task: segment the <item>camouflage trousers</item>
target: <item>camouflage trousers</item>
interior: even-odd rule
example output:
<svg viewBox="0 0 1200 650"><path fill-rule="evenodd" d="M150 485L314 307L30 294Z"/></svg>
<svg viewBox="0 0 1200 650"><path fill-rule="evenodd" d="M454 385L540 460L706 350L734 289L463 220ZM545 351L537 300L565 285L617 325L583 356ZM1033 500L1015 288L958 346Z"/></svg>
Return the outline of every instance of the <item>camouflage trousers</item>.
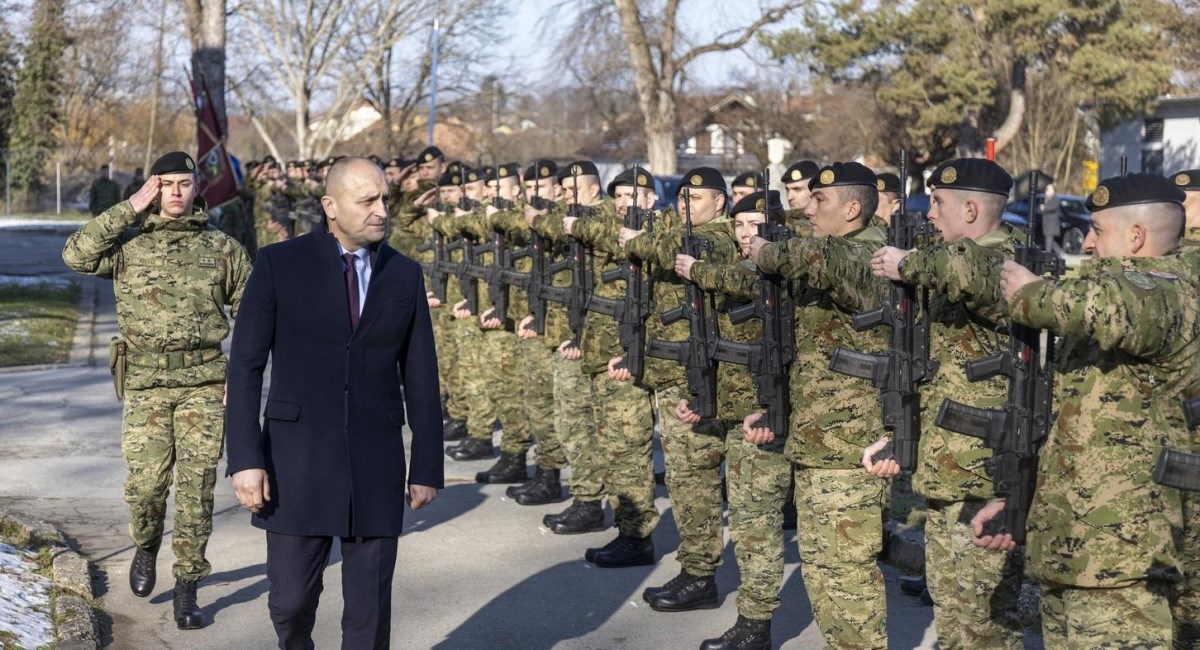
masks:
<svg viewBox="0 0 1200 650"><path fill-rule="evenodd" d="M882 497L888 482L868 475L862 469L831 469L797 468L795 489L798 520L798 542L803 568L803 577L815 620L830 648L887 648L885 586L883 576L876 562L878 553L882 550Z"/></svg>
<svg viewBox="0 0 1200 650"><path fill-rule="evenodd" d="M674 407L687 393L682 385L658 391L660 417L660 433L666 472L665 478L680 539L676 557L682 569L695 576L713 576L720 563L724 542L723 533L720 466L724 457L726 432L732 424L723 420L711 420L692 425L681 423L673 414Z"/></svg>
<svg viewBox="0 0 1200 650"><path fill-rule="evenodd" d="M1023 555L1018 551L1011 553L997 553L981 549L971 544L970 520L987 502L982 500L948 502L929 500L925 532L926 544L926 576L928 588L935 603L934 611L939 647L944 650L998 648L1018 650L1023 647L1023 631L1015 616L1024 567Z"/></svg>
<svg viewBox="0 0 1200 650"><path fill-rule="evenodd" d="M620 533L632 537L641 538L650 535L661 517L654 504L655 490L652 449L653 425L652 406L649 393L631 381L612 380L605 371L596 375L592 380L596 426L595 444L597 456L603 463L602 480L613 506L615 523Z"/></svg>
<svg viewBox="0 0 1200 650"><path fill-rule="evenodd" d="M783 454L784 438L759 446L746 442L739 423L728 430L726 460L726 480L728 499L727 522L741 579L736 600L738 614L752 620L770 620L779 605L784 565L784 544L782 508L791 486L792 466Z"/></svg>
<svg viewBox="0 0 1200 650"><path fill-rule="evenodd" d="M566 456L554 427L554 406L552 352L546 348L543 340L535 339L519 340L518 347L521 363L522 384L524 397L523 405L530 434L535 442L535 462L538 467L549 469L560 469L566 466ZM504 442L508 441L508 433L506 428Z"/></svg>
<svg viewBox="0 0 1200 650"><path fill-rule="evenodd" d="M570 492L575 500L581 502L595 502L604 498L605 490L602 474L602 460L597 457L595 443L595 420L591 378L583 371L581 362L564 360L557 350L552 350L554 418L554 427L571 469Z"/></svg>
<svg viewBox="0 0 1200 650"><path fill-rule="evenodd" d="M483 367L494 361L488 356L485 343L485 333L479 328L478 320L473 317L454 321L455 335L455 343L458 347L458 368L467 414L467 432L471 438L490 441L492 439L493 425L498 416L497 406L492 397L492 392L489 388L490 379Z"/></svg>
<svg viewBox="0 0 1200 650"><path fill-rule="evenodd" d="M1200 495L1189 492L1183 492L1183 520L1184 524L1180 554L1185 574L1184 581L1175 586L1172 603L1172 614L1175 626L1175 647L1179 650L1200 650Z"/></svg>
<svg viewBox="0 0 1200 650"><path fill-rule="evenodd" d="M446 412L452 418L465 422L468 414L466 402L459 369L459 348L456 340L455 323L449 307L444 306L431 310L432 323L437 354L439 378L442 390L446 395Z"/></svg>
<svg viewBox="0 0 1200 650"><path fill-rule="evenodd" d="M488 422L486 427L487 437L491 436L492 424L498 417L503 429L500 447L502 452L525 456L532 443L529 421L524 402L524 382L520 379L523 368L518 336L503 329L482 331L482 339L477 360L476 369L483 382L482 389L488 392L489 400L493 406L495 415ZM472 431L470 416L468 422L468 432Z"/></svg>
<svg viewBox="0 0 1200 650"><path fill-rule="evenodd" d="M1171 583L1156 580L1139 582L1127 587L1100 589L1051 587L1043 584L1041 591L1042 634L1046 650L1103 649L1147 649L1170 648L1172 643L1172 623L1169 599L1172 588Z"/></svg>
<svg viewBox="0 0 1200 650"><path fill-rule="evenodd" d="M212 568L204 555L212 528L213 494L224 433L223 384L215 383L196 387L127 389L123 403L122 448L128 471L123 492L131 511L130 536L135 544L144 546L163 535L169 489L173 479L176 485L175 512L172 546L175 557L174 576L191 582L209 576Z"/></svg>

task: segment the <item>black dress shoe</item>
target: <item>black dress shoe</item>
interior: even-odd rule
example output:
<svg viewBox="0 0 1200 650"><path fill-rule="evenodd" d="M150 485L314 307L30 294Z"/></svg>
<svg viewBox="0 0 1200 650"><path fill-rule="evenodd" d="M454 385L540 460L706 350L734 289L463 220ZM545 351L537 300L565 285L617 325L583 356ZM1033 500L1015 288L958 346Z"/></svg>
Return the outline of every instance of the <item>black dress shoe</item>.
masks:
<svg viewBox="0 0 1200 650"><path fill-rule="evenodd" d="M709 609L718 607L718 595L714 576L701 577L693 576L684 571L665 585L662 589L647 593L642 596L653 610L667 612L689 611L699 609Z"/></svg>
<svg viewBox="0 0 1200 650"><path fill-rule="evenodd" d="M579 534L602 531L606 529L604 512L600 502L596 501L585 502L575 501L561 513L548 515L543 518L543 524L549 528L553 533L565 535L572 534Z"/></svg>
<svg viewBox="0 0 1200 650"><path fill-rule="evenodd" d="M529 482L517 488L517 492L513 497L519 505L542 505L562 501L562 487L560 477L560 470L537 467L534 478ZM600 520L603 524L603 513L601 509Z"/></svg>
<svg viewBox="0 0 1200 650"><path fill-rule="evenodd" d="M178 628L183 630L201 629L206 624L205 616L199 608L197 602L197 582L191 581L177 580L174 588L173 603L174 617Z"/></svg>
<svg viewBox="0 0 1200 650"><path fill-rule="evenodd" d="M145 597L151 594L156 582L156 561L162 539L159 537L146 546L138 546L131 564L129 574L129 582L131 590L137 597Z"/></svg>
<svg viewBox="0 0 1200 650"><path fill-rule="evenodd" d="M502 452L500 457L492 467L485 471L476 473L475 479L477 483L494 484L523 483L529 479L525 457Z"/></svg>
<svg viewBox="0 0 1200 650"><path fill-rule="evenodd" d="M705 640L700 646L700 650L770 650L772 646L770 630L771 620L757 620L749 619L739 615L736 624L719 637Z"/></svg>
<svg viewBox="0 0 1200 650"><path fill-rule="evenodd" d="M900 578L899 582L900 590L907 595L916 596L920 596L923 592L927 590L927 582L925 576L905 576Z"/></svg>
<svg viewBox="0 0 1200 650"><path fill-rule="evenodd" d="M647 566L655 564L655 552L651 537L635 538L620 534L615 539L604 546L599 548L588 548L585 553L585 560L599 567L606 568L618 568L638 566Z"/></svg>
<svg viewBox="0 0 1200 650"><path fill-rule="evenodd" d="M486 459L494 457L494 448L491 440L479 440L472 438L468 438L460 445L447 452L450 457L454 460L462 461Z"/></svg>

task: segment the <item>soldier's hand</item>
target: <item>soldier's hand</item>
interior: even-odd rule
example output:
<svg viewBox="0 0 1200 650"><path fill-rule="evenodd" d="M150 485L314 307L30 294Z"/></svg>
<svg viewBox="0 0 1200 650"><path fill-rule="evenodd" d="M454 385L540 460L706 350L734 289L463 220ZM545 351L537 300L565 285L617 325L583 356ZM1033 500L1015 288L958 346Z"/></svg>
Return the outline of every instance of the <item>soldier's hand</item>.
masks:
<svg viewBox="0 0 1200 650"><path fill-rule="evenodd" d="M1005 502L1001 500L993 500L981 509L972 519L970 523L972 531L972 544L990 551L1003 552L1016 550L1017 546L1010 533L1004 533L996 535L984 534L989 523L1003 512L1005 508Z"/></svg>
<svg viewBox="0 0 1200 650"><path fill-rule="evenodd" d="M871 267L873 274L877 277L883 277L893 281L902 281L899 269L900 262L911 252L889 246L884 246L875 252L871 261Z"/></svg>
<svg viewBox="0 0 1200 650"><path fill-rule="evenodd" d="M141 188L128 199L136 213L140 214L146 211L155 200L159 198L161 191L161 178L157 175L152 175L146 181Z"/></svg>
<svg viewBox="0 0 1200 650"><path fill-rule="evenodd" d="M1014 261L1009 260L1004 263L1001 270L1000 283L1000 287L1007 302L1011 301L1013 296L1019 289L1032 282L1039 280L1040 278L1024 267Z"/></svg>
<svg viewBox="0 0 1200 650"><path fill-rule="evenodd" d="M687 254L678 253L675 258L675 265L674 269L677 275L684 279L691 281L691 270L697 259Z"/></svg>
<svg viewBox="0 0 1200 650"><path fill-rule="evenodd" d="M223 386L223 390L222 405L227 407L227 402L228 388L227 381Z"/></svg>
<svg viewBox="0 0 1200 650"><path fill-rule="evenodd" d="M750 260L757 264L758 263L762 248L770 242L763 238L756 235L751 237L749 244L749 251L748 256Z"/></svg>
<svg viewBox="0 0 1200 650"><path fill-rule="evenodd" d="M481 329L488 330L500 329L503 325L502 321L496 317L496 310L493 308L480 315Z"/></svg>
<svg viewBox="0 0 1200 650"><path fill-rule="evenodd" d="M525 340L533 339L538 336L537 332L531 327L535 318L531 315L528 315L520 321L517 331L518 337Z"/></svg>
<svg viewBox="0 0 1200 650"><path fill-rule="evenodd" d="M871 476L887 479L897 475L900 471L900 467L897 461L893 459L883 459L875 462L874 456L882 450L888 443L891 440L885 436L863 450L861 464Z"/></svg>
<svg viewBox="0 0 1200 650"><path fill-rule="evenodd" d="M621 357L615 357L610 360L607 365L608 374L610 378L619 381L628 381L632 379L632 375L627 367L617 367L624 362L624 356Z"/></svg>
<svg viewBox="0 0 1200 650"><path fill-rule="evenodd" d="M567 235L571 235L573 226L578 219L577 217L568 216L563 218L562 222L564 231Z"/></svg>
<svg viewBox="0 0 1200 650"><path fill-rule="evenodd" d="M636 230L625 227L621 227L618 237L618 244L623 248L625 247L628 241L644 234L645 230Z"/></svg>
<svg viewBox="0 0 1200 650"><path fill-rule="evenodd" d="M437 298L433 292L427 292L427 301L429 308L437 308L443 305L441 300Z"/></svg>
<svg viewBox="0 0 1200 650"><path fill-rule="evenodd" d="M414 204L421 207L427 207L434 199L438 190L436 187L428 190L414 200Z"/></svg>
<svg viewBox="0 0 1200 650"><path fill-rule="evenodd" d="M568 340L562 342L558 348L561 358L565 360L574 361L580 360L582 357L582 351L572 340Z"/></svg>
<svg viewBox="0 0 1200 650"><path fill-rule="evenodd" d="M416 163L412 163L407 166L401 169L398 178L402 181L415 171L417 166Z"/></svg>
<svg viewBox="0 0 1200 650"><path fill-rule="evenodd" d="M267 473L264 469L247 469L235 473L232 478L232 482L235 495L242 506L253 513L258 513L270 499L270 491Z"/></svg>
<svg viewBox="0 0 1200 650"><path fill-rule="evenodd" d="M765 414L765 411L759 411L747 415L743 420L743 431L744 439L751 444L760 445L771 442L775 439L775 435L769 427L765 426L759 426L759 424Z"/></svg>
<svg viewBox="0 0 1200 650"><path fill-rule="evenodd" d="M453 314L456 319L460 320L467 319L472 317L472 313L468 310L466 308L467 301L465 299L460 301L453 306Z"/></svg>
<svg viewBox="0 0 1200 650"><path fill-rule="evenodd" d="M498 213L500 210L490 203L485 205L485 216L490 217Z"/></svg>
<svg viewBox="0 0 1200 650"><path fill-rule="evenodd" d="M690 409L689 401L685 399L681 399L674 409L674 415L681 423L692 425L699 423L701 420L700 416Z"/></svg>
<svg viewBox="0 0 1200 650"><path fill-rule="evenodd" d="M535 217L547 214L547 210L540 210L535 208L531 205L527 203L524 207L524 211L526 220L530 220Z"/></svg>
<svg viewBox="0 0 1200 650"><path fill-rule="evenodd" d="M416 510L434 501L438 494L438 488L414 484L410 484L406 497L409 507Z"/></svg>

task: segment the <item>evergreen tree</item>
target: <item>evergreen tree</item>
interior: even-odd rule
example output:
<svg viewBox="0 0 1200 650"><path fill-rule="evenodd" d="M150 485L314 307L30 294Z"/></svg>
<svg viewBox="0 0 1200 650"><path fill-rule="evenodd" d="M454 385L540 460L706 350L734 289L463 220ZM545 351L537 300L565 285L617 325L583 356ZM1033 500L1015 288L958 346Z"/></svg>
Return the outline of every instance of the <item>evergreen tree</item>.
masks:
<svg viewBox="0 0 1200 650"><path fill-rule="evenodd" d="M69 39L65 17L65 0L34 0L28 40L24 52L22 64L17 74L9 142L12 186L17 192L25 193L42 188L44 167L56 144L55 131L58 124L61 69Z"/></svg>
<svg viewBox="0 0 1200 650"><path fill-rule="evenodd" d="M12 116L13 103L17 70L17 54L9 26L0 19L0 151L7 149Z"/></svg>

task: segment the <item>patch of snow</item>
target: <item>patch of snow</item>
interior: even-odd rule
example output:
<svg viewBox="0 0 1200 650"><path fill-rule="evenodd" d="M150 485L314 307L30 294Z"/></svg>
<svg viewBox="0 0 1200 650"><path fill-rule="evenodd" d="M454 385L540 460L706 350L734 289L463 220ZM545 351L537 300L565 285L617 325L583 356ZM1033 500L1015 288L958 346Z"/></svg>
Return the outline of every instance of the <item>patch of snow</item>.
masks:
<svg viewBox="0 0 1200 650"><path fill-rule="evenodd" d="M0 229L17 229L29 231L58 232L70 233L77 230L86 223L87 219L69 220L54 220L40 219L16 216L0 216Z"/></svg>
<svg viewBox="0 0 1200 650"><path fill-rule="evenodd" d="M72 284L72 280L66 277L50 275L33 275L29 276L17 275L0 275L0 285L24 287L37 286L62 287L67 287Z"/></svg>
<svg viewBox="0 0 1200 650"><path fill-rule="evenodd" d="M53 626L50 615L50 580L36 573L37 566L32 553L12 547L0 542L0 630L14 635L17 647L34 648L52 644L54 640Z"/></svg>

